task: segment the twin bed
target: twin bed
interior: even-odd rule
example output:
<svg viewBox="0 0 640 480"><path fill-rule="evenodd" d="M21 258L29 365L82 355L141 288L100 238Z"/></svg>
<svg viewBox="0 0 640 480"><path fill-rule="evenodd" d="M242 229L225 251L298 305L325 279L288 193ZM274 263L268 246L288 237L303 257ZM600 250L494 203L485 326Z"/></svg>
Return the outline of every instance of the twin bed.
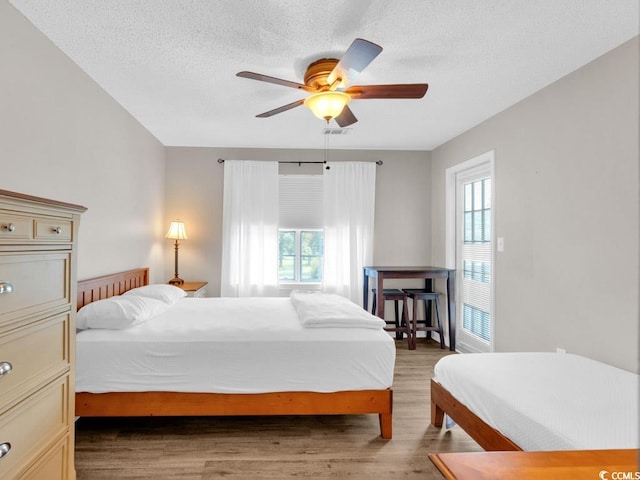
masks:
<svg viewBox="0 0 640 480"><path fill-rule="evenodd" d="M121 329L87 328L78 331L76 346L76 416L91 416L287 415L375 414L379 416L381 437L392 438L392 388L395 348L393 340L380 328L374 328L378 319L361 310L364 322L372 322L372 327L337 327L330 323L315 325L313 317L306 326L301 322L291 298L182 298L156 312L151 320ZM148 285L148 269L143 268L78 282L78 310L93 303ZM144 307L159 305L149 301Z"/></svg>
<svg viewBox="0 0 640 480"><path fill-rule="evenodd" d="M486 451L461 453L429 453L429 458L446 479L458 480L482 478L503 479L521 478L526 479L569 478L576 479L609 478L637 478L638 458L640 460L639 375L576 355L559 353L523 352L519 353L488 353L452 355L443 358L434 366L434 376L431 381L431 422L436 427L442 427L446 415L461 427Z"/></svg>
<svg viewBox="0 0 640 480"><path fill-rule="evenodd" d="M465 430L483 449L496 451L513 450L536 451L640 449L640 433L639 398L640 384L639 375L574 354L535 352L522 353L492 353L453 355L445 357L435 365L431 388L431 423L438 428L443 425L445 413Z"/></svg>

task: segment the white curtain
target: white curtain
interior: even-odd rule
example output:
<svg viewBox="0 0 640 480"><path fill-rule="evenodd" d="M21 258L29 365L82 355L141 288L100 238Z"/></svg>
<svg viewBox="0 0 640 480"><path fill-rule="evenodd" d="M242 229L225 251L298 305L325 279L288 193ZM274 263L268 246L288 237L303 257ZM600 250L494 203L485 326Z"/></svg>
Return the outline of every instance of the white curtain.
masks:
<svg viewBox="0 0 640 480"><path fill-rule="evenodd" d="M226 160L224 166L223 224L221 296L276 296L278 292L278 225L279 207L278 162L256 161L240 161Z"/></svg>
<svg viewBox="0 0 640 480"><path fill-rule="evenodd" d="M336 293L350 299L362 306L363 266L372 264L375 202L375 186L376 164L372 162L336 162L329 165L330 169L324 171L324 291Z"/></svg>

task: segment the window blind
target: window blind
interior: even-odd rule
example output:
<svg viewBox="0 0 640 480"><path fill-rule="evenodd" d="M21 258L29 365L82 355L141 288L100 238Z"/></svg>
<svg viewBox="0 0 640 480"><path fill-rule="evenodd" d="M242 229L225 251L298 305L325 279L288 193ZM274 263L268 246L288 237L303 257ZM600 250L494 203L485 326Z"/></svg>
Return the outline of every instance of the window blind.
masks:
<svg viewBox="0 0 640 480"><path fill-rule="evenodd" d="M323 175L279 175L279 228L284 229L323 229Z"/></svg>
<svg viewBox="0 0 640 480"><path fill-rule="evenodd" d="M491 204L491 182L490 178L464 183L464 214L462 254L462 261L463 273L461 295L463 307L463 328L487 342L491 340L491 285L492 279L490 222Z"/></svg>

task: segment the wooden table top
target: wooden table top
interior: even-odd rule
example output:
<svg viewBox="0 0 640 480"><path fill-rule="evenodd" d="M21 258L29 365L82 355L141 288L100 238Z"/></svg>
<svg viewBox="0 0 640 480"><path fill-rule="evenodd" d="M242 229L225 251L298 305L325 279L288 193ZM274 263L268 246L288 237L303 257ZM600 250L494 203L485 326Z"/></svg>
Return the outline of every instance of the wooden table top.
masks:
<svg viewBox="0 0 640 480"><path fill-rule="evenodd" d="M449 272L455 270L444 267L434 266L365 266L364 271L369 274L374 273L413 273L420 274L432 272Z"/></svg>
<svg viewBox="0 0 640 480"><path fill-rule="evenodd" d="M429 457L447 480L477 480L482 479L501 480L505 479L532 480L552 479L593 480L612 480L619 479L640 480L639 449L627 449L623 450L583 450L536 452L513 451L505 452L477 452L429 454ZM625 472L614 476L614 472Z"/></svg>
<svg viewBox="0 0 640 480"><path fill-rule="evenodd" d="M176 286L186 291L196 291L204 286L205 286L209 283L208 282L200 281L196 281L186 282L186 280L183 284L177 285Z"/></svg>

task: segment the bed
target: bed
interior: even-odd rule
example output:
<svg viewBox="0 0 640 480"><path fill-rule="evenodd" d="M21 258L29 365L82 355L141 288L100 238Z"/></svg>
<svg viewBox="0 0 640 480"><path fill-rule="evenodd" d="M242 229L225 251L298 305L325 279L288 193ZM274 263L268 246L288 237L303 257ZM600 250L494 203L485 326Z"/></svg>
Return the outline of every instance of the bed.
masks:
<svg viewBox="0 0 640 480"><path fill-rule="evenodd" d="M441 428L446 414L469 434L484 450L513 450L536 451L626 449L640 449L638 427L640 420L638 412L640 383L638 375L579 355L556 353L531 352L527 353L491 353L451 355L443 358L434 366L434 376L431 381L431 424Z"/></svg>
<svg viewBox="0 0 640 480"><path fill-rule="evenodd" d="M78 331L76 338L76 416L178 416L378 414L382 439L392 438L392 382L395 357L395 342L381 329L323 328L303 328L287 298L253 299L252 306L243 306L243 299L183 298L151 321L123 330L90 329ZM78 282L78 309L97 301L120 295L148 284L148 269L143 268ZM227 315L213 329L200 327L198 322L208 323L204 311L212 304L217 304ZM142 369L127 378L119 375L123 370L133 372L133 364ZM157 330L169 328L169 336L159 340ZM137 358L137 350L151 351L151 357ZM190 342L187 352L180 343L185 339ZM236 328L229 315L237 312Z"/></svg>

